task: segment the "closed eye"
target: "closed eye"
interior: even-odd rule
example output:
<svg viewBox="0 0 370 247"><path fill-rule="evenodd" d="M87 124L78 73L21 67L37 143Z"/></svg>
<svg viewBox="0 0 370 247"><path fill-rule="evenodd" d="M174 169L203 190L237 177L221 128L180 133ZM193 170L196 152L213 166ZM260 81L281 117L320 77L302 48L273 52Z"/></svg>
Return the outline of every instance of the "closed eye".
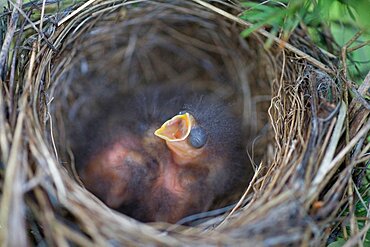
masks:
<svg viewBox="0 0 370 247"><path fill-rule="evenodd" d="M205 129L200 126L196 126L192 128L188 137L188 141L191 146L195 148L199 148L203 147L206 143L208 138L208 136Z"/></svg>

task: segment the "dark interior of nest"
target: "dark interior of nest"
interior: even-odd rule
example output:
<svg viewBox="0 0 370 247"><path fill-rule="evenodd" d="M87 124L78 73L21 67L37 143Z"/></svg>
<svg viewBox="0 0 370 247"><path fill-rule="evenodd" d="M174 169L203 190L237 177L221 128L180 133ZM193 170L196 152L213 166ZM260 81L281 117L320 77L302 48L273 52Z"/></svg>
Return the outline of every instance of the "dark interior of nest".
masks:
<svg viewBox="0 0 370 247"><path fill-rule="evenodd" d="M260 42L254 38L244 39L240 37L241 28L235 24L205 10L190 11L186 6L148 4L145 8L133 7L103 15L79 28L66 37L61 51L53 62L52 77L56 80L48 92L54 99L51 105L51 113L58 131L54 132L60 159L70 173L84 187L111 208L143 222L193 223L180 220L188 216L207 211L222 208L221 213L225 213L241 196L246 190L258 165L268 157L267 146L269 131L267 110L270 98L270 77L274 72L267 56L262 50Z"/></svg>

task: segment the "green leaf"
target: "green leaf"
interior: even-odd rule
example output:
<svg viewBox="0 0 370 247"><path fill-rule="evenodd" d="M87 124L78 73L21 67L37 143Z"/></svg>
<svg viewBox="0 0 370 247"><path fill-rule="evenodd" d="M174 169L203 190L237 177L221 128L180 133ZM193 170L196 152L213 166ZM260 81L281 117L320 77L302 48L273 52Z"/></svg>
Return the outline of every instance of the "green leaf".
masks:
<svg viewBox="0 0 370 247"><path fill-rule="evenodd" d="M337 241L333 242L328 245L328 247L340 247L344 245L346 241L344 239L340 238L338 238Z"/></svg>

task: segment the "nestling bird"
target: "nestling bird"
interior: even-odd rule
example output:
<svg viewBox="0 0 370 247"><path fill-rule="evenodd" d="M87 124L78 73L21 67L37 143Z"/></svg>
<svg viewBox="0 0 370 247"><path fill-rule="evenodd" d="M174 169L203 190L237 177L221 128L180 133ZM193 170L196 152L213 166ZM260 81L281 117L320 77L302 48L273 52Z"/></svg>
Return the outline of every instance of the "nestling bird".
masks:
<svg viewBox="0 0 370 247"><path fill-rule="evenodd" d="M238 190L245 188L253 172L245 159L241 120L232 113L232 107L208 92L195 92L187 89L165 85L157 85L125 93L97 99L93 105L82 106L86 112L72 136L72 145L76 158L77 168L82 181L87 188L110 207L144 222L161 221L173 223L188 215L208 210L212 205Z"/></svg>

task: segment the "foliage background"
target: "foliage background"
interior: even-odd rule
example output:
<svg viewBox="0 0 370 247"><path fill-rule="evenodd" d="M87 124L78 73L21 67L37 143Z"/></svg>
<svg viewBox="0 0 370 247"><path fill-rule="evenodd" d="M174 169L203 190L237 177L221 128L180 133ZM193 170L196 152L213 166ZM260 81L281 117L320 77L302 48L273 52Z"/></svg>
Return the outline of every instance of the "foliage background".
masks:
<svg viewBox="0 0 370 247"><path fill-rule="evenodd" d="M243 14L242 18L252 23L251 27L244 31L243 35L247 35L261 27L269 26L274 34L282 36L284 39L288 39L290 33L299 25L308 30L314 42L327 51L338 57L341 56L341 49L357 32L362 32L361 36L355 41L351 47L363 46L347 54L349 57L348 68L352 78L360 83L365 77L370 68L370 48L369 44L370 34L370 16L368 11L370 8L370 0L296 0L294 1L288 0L281 1L265 1L261 3L246 1L243 4L248 8Z"/></svg>

